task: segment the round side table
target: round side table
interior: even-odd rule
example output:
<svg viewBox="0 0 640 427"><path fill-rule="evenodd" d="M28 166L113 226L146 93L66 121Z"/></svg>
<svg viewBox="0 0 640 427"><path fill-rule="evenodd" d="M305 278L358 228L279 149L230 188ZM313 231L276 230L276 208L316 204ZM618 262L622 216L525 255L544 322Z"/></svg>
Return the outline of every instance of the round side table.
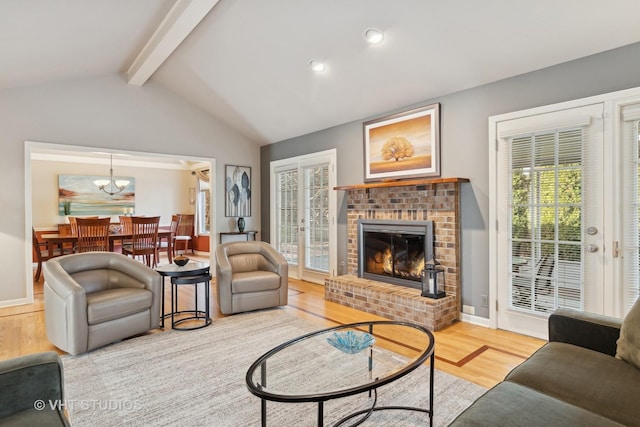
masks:
<svg viewBox="0 0 640 427"><path fill-rule="evenodd" d="M195 276L175 276L171 277L172 293L172 304L171 321L172 329L181 330L193 330L202 328L211 324L212 320L210 316L209 303L211 274L204 274ZM193 285L195 297L194 306L194 310L178 310L178 285ZM198 310L198 285L204 285L204 293L205 297L204 306L204 310ZM196 325L188 326L179 326L183 323L189 321L200 321ZM191 316L176 319L175 315L191 314Z"/></svg>
<svg viewBox="0 0 640 427"><path fill-rule="evenodd" d="M209 263L190 260L188 263L183 266L179 266L173 263L156 267L154 270L164 277L174 277L191 276L210 275L210 268ZM161 322L160 327L164 328L164 318L171 315L171 313L165 314L164 282L163 280L161 304L161 317L160 315ZM173 313L173 303L171 309ZM173 284L172 289L173 291Z"/></svg>

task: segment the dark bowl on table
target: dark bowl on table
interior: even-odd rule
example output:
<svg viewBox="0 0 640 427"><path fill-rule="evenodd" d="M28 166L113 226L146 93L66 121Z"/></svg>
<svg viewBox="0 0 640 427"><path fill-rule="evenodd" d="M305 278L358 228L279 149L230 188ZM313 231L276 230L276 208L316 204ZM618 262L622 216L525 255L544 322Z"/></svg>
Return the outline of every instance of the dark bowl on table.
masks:
<svg viewBox="0 0 640 427"><path fill-rule="evenodd" d="M190 258L182 256L177 256L179 257L174 258L174 263L179 266L183 266L187 264Z"/></svg>

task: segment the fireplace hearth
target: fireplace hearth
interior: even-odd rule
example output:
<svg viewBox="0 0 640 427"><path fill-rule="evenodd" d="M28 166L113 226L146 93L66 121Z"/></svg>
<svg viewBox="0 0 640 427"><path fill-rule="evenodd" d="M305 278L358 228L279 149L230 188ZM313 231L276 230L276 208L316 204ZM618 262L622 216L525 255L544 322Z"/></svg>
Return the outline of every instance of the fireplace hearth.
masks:
<svg viewBox="0 0 640 427"><path fill-rule="evenodd" d="M433 221L386 220L360 219L358 223L358 277L375 280L412 288L421 289L422 272L426 263L434 258Z"/></svg>

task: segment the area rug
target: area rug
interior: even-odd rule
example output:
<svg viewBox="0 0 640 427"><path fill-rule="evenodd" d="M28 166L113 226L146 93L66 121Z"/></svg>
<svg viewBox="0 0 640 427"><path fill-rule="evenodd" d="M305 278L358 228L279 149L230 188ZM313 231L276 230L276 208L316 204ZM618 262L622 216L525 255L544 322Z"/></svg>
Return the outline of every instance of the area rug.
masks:
<svg viewBox="0 0 640 427"><path fill-rule="evenodd" d="M260 399L250 393L245 384L245 376L248 368L256 359L276 345L301 335L321 328L280 308L241 314L215 320L211 326L195 331L169 331L141 336L110 345L83 355L63 357L67 409L73 426L125 426L198 425L231 427L260 425ZM437 370L435 377L434 422L435 426L445 426L485 391L482 387ZM428 407L429 368L425 365L404 377L379 389L378 404ZM268 426L316 426L316 403L284 403L268 402ZM362 425L404 426L423 425L429 420L425 414L409 411L382 411L376 413ZM369 399L366 393L325 402L325 425L329 425L348 413L366 407Z"/></svg>

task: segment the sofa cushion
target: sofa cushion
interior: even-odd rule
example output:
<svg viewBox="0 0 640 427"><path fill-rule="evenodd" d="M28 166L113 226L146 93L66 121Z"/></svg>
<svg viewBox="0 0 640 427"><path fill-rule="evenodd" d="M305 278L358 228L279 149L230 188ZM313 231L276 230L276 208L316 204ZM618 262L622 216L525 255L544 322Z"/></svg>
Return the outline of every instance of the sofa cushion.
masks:
<svg viewBox="0 0 640 427"><path fill-rule="evenodd" d="M561 400L629 426L640 426L640 407L637 403L637 398L640 394L640 370L614 357L569 344L563 343L549 342L526 361L509 373L505 380L520 384Z"/></svg>
<svg viewBox="0 0 640 427"><path fill-rule="evenodd" d="M281 279L279 275L275 273L267 271L250 271L252 272L234 273L232 277L232 293L235 294L251 292L256 292L279 289L281 283Z"/></svg>
<svg viewBox="0 0 640 427"><path fill-rule="evenodd" d="M527 387L512 382L502 382L477 399L472 405L456 418L450 426L476 426L480 427L491 426L508 426L512 427L521 426L529 427L534 426L618 426L622 425L592 412L551 397Z"/></svg>
<svg viewBox="0 0 640 427"><path fill-rule="evenodd" d="M625 361L640 369L640 299L638 299L622 322L619 339L617 341L617 346L616 357Z"/></svg>
<svg viewBox="0 0 640 427"><path fill-rule="evenodd" d="M145 289L125 288L118 288L90 294L87 294L87 308L88 324L92 325L120 318L146 310L151 307L153 295L152 292Z"/></svg>

